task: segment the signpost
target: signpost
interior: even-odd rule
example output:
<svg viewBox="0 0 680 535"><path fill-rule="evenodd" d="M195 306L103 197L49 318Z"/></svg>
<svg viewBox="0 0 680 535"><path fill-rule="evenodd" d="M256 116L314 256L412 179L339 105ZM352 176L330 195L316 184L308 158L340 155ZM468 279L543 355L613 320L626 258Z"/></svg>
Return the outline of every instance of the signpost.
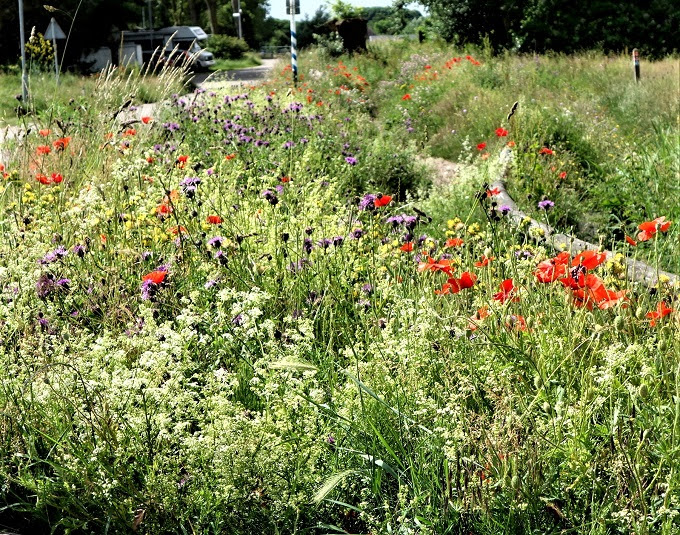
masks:
<svg viewBox="0 0 680 535"><path fill-rule="evenodd" d="M640 72L639 53L637 48L634 48L632 52L633 61L635 78L636 82L640 82Z"/></svg>
<svg viewBox="0 0 680 535"><path fill-rule="evenodd" d="M18 1L20 32L21 63L22 71L22 105L26 106L28 102L28 82L26 69L25 50L24 20L23 0L18 0Z"/></svg>
<svg viewBox="0 0 680 535"><path fill-rule="evenodd" d="M59 66L57 58L57 50L56 39L66 39L66 35L56 21L53 16L50 21L49 25L44 35L44 39L52 41L54 60L55 72L56 80L57 86L59 82Z"/></svg>
<svg viewBox="0 0 680 535"><path fill-rule="evenodd" d="M240 0L232 0L233 17L237 19L237 24L238 38L243 40L242 31L242 12L240 4Z"/></svg>
<svg viewBox="0 0 680 535"><path fill-rule="evenodd" d="M296 35L295 14L300 12L299 0L288 0L287 12L290 13L291 53L291 66L292 68L294 85L297 86L298 77L297 56L297 42Z"/></svg>

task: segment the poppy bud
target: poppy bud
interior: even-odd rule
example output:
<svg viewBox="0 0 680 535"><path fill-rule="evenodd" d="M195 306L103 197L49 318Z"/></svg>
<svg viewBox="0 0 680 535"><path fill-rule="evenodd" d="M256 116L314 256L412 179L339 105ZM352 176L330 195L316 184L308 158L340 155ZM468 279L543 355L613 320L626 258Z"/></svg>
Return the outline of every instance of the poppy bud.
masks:
<svg viewBox="0 0 680 535"><path fill-rule="evenodd" d="M639 396L643 399L647 398L647 397L649 393L648 385L646 383L642 383L638 388L638 392Z"/></svg>
<svg viewBox="0 0 680 535"><path fill-rule="evenodd" d="M621 316L616 316L614 321L614 325L615 329L619 331L623 330L625 323L624 318Z"/></svg>
<svg viewBox="0 0 680 535"><path fill-rule="evenodd" d="M645 310L641 307L638 307L635 312L635 317L639 320L640 320L644 319L646 314Z"/></svg>
<svg viewBox="0 0 680 535"><path fill-rule="evenodd" d="M547 401L542 404L542 408L544 412L549 413L551 412L551 407L549 403Z"/></svg>

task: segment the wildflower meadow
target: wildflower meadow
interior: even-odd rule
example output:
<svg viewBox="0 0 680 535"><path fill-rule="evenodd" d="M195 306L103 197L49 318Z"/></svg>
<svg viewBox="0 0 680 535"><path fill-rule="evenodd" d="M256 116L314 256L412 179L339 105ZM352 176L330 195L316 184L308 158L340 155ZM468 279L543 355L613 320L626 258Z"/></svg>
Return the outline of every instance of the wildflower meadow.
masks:
<svg viewBox="0 0 680 535"><path fill-rule="evenodd" d="M186 89L181 68L155 73L154 90L160 104L148 113L135 109L147 73L112 69L95 78L93 90L23 120L20 134L0 145L0 529L25 533L424 534L561 533L680 534L680 426L679 201L677 59L644 64L641 83L633 81L627 56L492 56L481 49L461 51L442 45L385 43L360 55L331 58L320 49L301 54L298 86L283 60L267 81L250 87ZM588 248L559 247L529 218L594 244ZM445 158L457 164L455 177L444 180L424 157ZM644 282L632 280L626 258L646 263L652 275ZM496 180L528 215L517 224Z"/></svg>

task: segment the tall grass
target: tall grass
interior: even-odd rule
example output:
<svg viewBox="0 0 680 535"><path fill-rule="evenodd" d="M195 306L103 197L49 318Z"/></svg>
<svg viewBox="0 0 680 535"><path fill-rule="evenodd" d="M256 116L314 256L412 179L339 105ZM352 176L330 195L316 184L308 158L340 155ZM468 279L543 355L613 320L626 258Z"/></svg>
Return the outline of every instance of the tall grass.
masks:
<svg viewBox="0 0 680 535"><path fill-rule="evenodd" d="M15 529L63 533L136 531L150 533L675 533L678 529L679 330L677 288L662 282L652 289L627 284L619 258L587 270L611 292L605 306L558 281L543 284L536 276L537 265L554 255L525 231L505 225L488 211L494 196L485 185L497 171L496 153L508 141L492 134L500 123L481 107L477 113L489 156L483 160L476 135L461 145L462 172L454 183L433 187L417 157L437 140L436 123L452 120L440 111L453 77L462 85L483 74L484 60L503 70L503 61L480 56L454 63L450 73L426 79L438 59L457 56L456 52L427 46L410 59L420 79L414 80L403 51L379 50L330 64L312 62L300 87L292 90L290 70L283 69L261 87L230 96L206 91L171 95L180 73L158 73L165 106L143 122L124 105L142 80L110 72L83 105L4 147L0 212L0 474L1 523ZM517 182L529 166L549 166L535 154L552 134L543 115L521 111L514 119ZM677 231L677 223L650 242L660 263ZM667 151L651 149L640 157L663 176ZM400 58L403 80L387 77L393 58ZM461 288L464 271L476 282Z"/></svg>

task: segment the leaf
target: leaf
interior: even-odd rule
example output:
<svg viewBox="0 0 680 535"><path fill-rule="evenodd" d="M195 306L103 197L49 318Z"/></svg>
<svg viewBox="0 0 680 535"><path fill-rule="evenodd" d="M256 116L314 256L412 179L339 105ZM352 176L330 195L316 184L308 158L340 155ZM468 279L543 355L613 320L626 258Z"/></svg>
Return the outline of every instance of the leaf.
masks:
<svg viewBox="0 0 680 535"><path fill-rule="evenodd" d="M324 500L327 495L339 484L347 477L350 475L357 473L357 471L352 469L339 472L329 477L319 489L318 489L313 498L313 502L318 503Z"/></svg>
<svg viewBox="0 0 680 535"><path fill-rule="evenodd" d="M301 360L283 360L275 362L269 364L269 368L274 369L290 370L299 371L318 371L318 368L314 365Z"/></svg>

